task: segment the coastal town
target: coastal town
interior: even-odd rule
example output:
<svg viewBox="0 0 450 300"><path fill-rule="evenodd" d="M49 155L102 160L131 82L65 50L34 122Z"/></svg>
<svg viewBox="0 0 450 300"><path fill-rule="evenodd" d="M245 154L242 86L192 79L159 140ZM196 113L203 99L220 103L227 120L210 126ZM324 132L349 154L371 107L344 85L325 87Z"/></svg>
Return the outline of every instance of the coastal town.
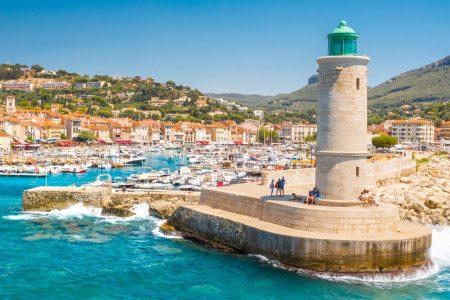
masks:
<svg viewBox="0 0 450 300"><path fill-rule="evenodd" d="M239 123L231 119L207 123L199 122L180 121L176 122L149 119L137 120L117 116L108 118L83 114L78 112L63 114L58 111L61 105L55 104L48 109L33 108L29 109L17 108L15 96L6 96L0 118L0 150L2 156L8 155L11 151L20 149L38 147L42 144L52 144L60 146L70 146L75 141L87 141L105 144L127 144L152 145L174 143L180 145L207 144L211 143L248 145L254 143L274 143L297 144L310 142L317 131L317 126L313 124L298 124L286 121L279 124L263 123L263 111L253 111L258 119L246 119ZM437 129L432 122L422 119L406 119L404 120L388 120L379 125L373 125L368 128L368 147L371 143L371 138L380 134L386 134L394 136L400 144L408 148L417 150L438 149L449 152L450 142L450 121L444 123ZM227 104L224 100L207 99L207 101L219 101L223 104Z"/></svg>
<svg viewBox="0 0 450 300"><path fill-rule="evenodd" d="M282 1L136 1L63 0L57 1L5 1L2 6L2 47L0 53L0 277L0 299L450 299L450 59L448 34L450 2L442 1Z"/></svg>

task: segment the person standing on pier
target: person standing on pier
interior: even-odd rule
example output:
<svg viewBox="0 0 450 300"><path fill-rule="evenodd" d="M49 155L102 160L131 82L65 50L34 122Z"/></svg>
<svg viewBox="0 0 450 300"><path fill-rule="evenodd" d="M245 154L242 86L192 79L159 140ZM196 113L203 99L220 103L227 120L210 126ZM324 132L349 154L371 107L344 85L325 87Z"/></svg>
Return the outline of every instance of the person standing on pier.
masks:
<svg viewBox="0 0 450 300"><path fill-rule="evenodd" d="M271 196L273 196L273 192L275 187L275 183L274 179L272 179L269 187L270 188Z"/></svg>
<svg viewBox="0 0 450 300"><path fill-rule="evenodd" d="M280 192L281 193L279 194L284 196L285 195L284 190L286 181L284 176L283 176L279 183Z"/></svg>

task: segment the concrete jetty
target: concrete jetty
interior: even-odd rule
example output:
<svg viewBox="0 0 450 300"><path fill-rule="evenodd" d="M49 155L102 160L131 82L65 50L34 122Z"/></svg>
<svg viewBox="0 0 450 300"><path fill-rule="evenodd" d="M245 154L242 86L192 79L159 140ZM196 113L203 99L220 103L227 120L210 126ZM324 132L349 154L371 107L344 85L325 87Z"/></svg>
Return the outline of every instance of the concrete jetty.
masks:
<svg viewBox="0 0 450 300"><path fill-rule="evenodd" d="M428 250L431 244L430 230L423 226L399 220L398 207L384 203L378 207L339 207L316 205L308 205L281 197L267 197L267 188L263 193L260 185L252 183L232 186L225 189L217 188L202 191L199 205L181 205L169 219L169 223L187 235L206 242L212 242L240 252L264 255L288 265L318 271L353 273L373 273L404 270L429 264Z"/></svg>

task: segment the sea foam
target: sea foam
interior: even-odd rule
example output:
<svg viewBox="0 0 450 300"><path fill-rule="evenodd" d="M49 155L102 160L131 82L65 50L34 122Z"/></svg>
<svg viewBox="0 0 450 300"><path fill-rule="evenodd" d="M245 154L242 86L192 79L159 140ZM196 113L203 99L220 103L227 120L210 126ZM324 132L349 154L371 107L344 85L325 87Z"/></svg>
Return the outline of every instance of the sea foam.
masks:
<svg viewBox="0 0 450 300"><path fill-rule="evenodd" d="M52 210L48 212L36 211L32 211L21 213L16 215L12 215L4 216L3 219L14 220L30 220L42 218L44 217L49 218L54 218L62 220L67 219L81 219L87 217L97 218L103 221L115 223L118 222L123 222L142 219L145 219L149 217L149 206L147 203L135 204L131 209L134 215L129 217L124 218L113 216L101 215L102 209L100 208L90 206L86 206L81 203L77 203L68 207L64 209L58 209Z"/></svg>
<svg viewBox="0 0 450 300"><path fill-rule="evenodd" d="M317 272L288 266L259 254L249 255L255 258L274 267L283 269L303 275L320 278L325 280L352 283L358 282L365 283L380 287L388 287L392 284L405 283L415 281L420 281L438 273L442 269L450 266L450 257L449 253L450 245L450 226L433 227L433 239L431 249L431 256L432 262L427 265L410 272L402 273L370 274L361 275L332 273L328 272Z"/></svg>

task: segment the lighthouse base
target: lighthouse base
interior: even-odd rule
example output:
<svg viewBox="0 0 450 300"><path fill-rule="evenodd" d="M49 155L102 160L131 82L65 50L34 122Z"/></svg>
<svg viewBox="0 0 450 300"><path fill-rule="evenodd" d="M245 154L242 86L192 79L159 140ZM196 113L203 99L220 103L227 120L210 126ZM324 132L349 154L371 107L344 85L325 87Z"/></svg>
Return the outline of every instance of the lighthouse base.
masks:
<svg viewBox="0 0 450 300"><path fill-rule="evenodd" d="M246 195L233 194L230 190L223 192L219 190L204 190L199 205L180 206L168 222L188 237L247 254L260 254L287 265L321 272L358 273L400 272L429 264L429 250L431 243L431 231L424 226L408 222L399 221L397 207L390 205L366 208L359 206L341 207L310 205L292 201L268 200L264 201L259 198Z"/></svg>

